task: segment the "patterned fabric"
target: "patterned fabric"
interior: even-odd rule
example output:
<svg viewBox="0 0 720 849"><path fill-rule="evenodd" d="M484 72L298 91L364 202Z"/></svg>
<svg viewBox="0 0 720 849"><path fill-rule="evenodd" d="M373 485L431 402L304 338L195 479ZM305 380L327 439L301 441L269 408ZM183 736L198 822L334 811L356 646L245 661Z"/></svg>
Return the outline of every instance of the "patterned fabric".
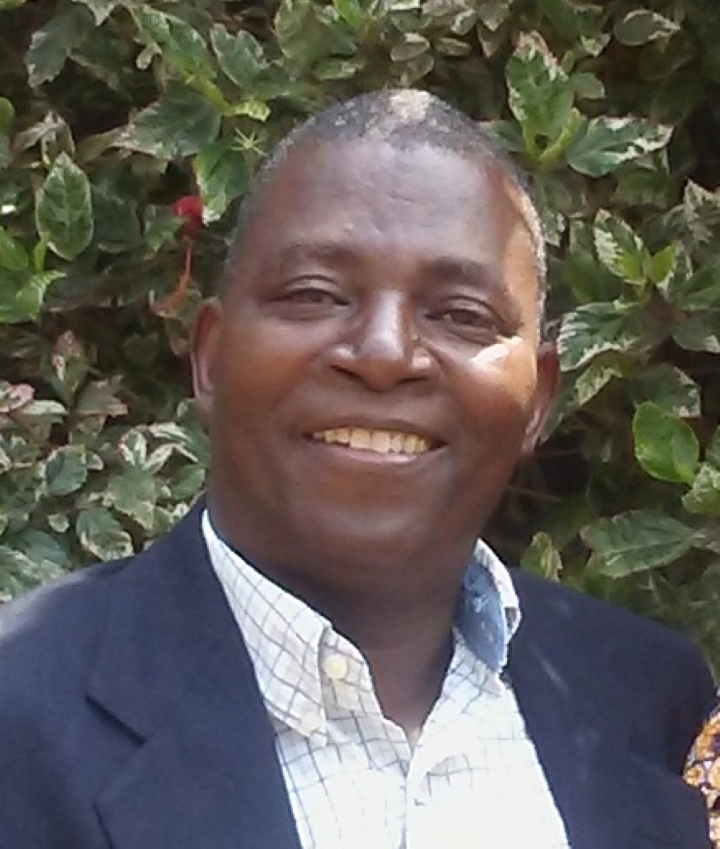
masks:
<svg viewBox="0 0 720 849"><path fill-rule="evenodd" d="M697 740L690 754L685 773L685 777L688 782L702 791L706 799L709 813L711 841L716 849L720 849L720 705L719 703Z"/></svg>
<svg viewBox="0 0 720 849"><path fill-rule="evenodd" d="M206 513L203 517L203 531L214 566L253 660L258 683L276 733L276 746L303 849L433 849L465 845L467 833L485 835L489 845L531 846L535 849L568 849L567 837L512 691L499 679L508 641L518 621L517 601L508 575L489 549L480 546L474 575L459 607L453 656L438 700L423 728L411 737L384 716L374 691L370 670L359 650L333 628L328 620L257 572L218 538ZM478 652L471 640L485 641ZM483 564L492 557L492 568Z"/></svg>

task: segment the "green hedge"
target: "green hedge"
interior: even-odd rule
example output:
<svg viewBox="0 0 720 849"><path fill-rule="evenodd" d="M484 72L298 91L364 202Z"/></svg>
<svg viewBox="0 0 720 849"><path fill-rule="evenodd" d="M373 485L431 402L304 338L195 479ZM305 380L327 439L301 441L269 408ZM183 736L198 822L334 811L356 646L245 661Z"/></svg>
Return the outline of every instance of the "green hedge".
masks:
<svg viewBox="0 0 720 849"><path fill-rule="evenodd" d="M550 303L562 359L564 386L550 436L535 461L520 473L489 535L501 552L525 566L690 630L720 667L720 191L720 4L703 0L619 0L595 4L565 0L283 0L277 3L110 0L0 0L0 592L4 598L93 560L128 554L173 524L202 487L207 445L188 404L187 331L195 304L211 286L223 256L237 201L266 149L296 122L331 101L382 86L420 86L438 93L489 126L532 174L550 247Z"/></svg>

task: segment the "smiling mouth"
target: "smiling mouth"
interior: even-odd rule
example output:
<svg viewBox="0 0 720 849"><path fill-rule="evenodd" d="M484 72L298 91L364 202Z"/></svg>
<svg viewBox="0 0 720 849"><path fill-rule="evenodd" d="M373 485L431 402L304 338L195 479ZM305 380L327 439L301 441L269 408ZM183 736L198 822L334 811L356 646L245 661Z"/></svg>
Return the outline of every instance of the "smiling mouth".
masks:
<svg viewBox="0 0 720 849"><path fill-rule="evenodd" d="M357 427L345 427L314 432L311 440L333 445L345 446L355 450L385 455L391 454L409 456L415 456L424 454L430 451L433 447L428 439L418 434L395 431Z"/></svg>

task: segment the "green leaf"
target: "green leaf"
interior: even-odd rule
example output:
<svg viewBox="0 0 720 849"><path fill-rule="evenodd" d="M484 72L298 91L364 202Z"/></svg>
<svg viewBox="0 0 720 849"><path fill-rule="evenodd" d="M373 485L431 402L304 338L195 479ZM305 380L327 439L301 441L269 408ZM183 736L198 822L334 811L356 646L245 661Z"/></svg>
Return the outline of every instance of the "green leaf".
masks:
<svg viewBox="0 0 720 849"><path fill-rule="evenodd" d="M145 208L144 215L144 222L143 245L148 255L152 255L156 253L167 244L176 241L178 232L182 225L182 220L172 212L171 208L160 206L150 205Z"/></svg>
<svg viewBox="0 0 720 849"><path fill-rule="evenodd" d="M8 545L0 545L0 561L3 565L0 575L0 599L5 599L17 596L28 589L57 578L64 574L64 570L56 563L41 556L29 546L29 554Z"/></svg>
<svg viewBox="0 0 720 849"><path fill-rule="evenodd" d="M523 569L539 575L544 578L557 581L563 568L562 559L550 536L544 532L539 532L534 535L530 545L522 557L521 564Z"/></svg>
<svg viewBox="0 0 720 849"><path fill-rule="evenodd" d="M15 300L16 307L29 319L37 319L44 305L46 293L52 284L64 279L64 273L57 271L46 271L31 276L17 293Z"/></svg>
<svg viewBox="0 0 720 849"><path fill-rule="evenodd" d="M642 310L635 305L612 303L592 303L581 306L566 316L557 339L561 366L564 371L569 371L583 366L599 354L608 351L628 351L645 343L648 329L646 320Z"/></svg>
<svg viewBox="0 0 720 849"><path fill-rule="evenodd" d="M48 22L33 33L31 44L26 56L26 62L30 86L35 87L52 80L59 74L72 51L81 45L94 29L92 17L85 8L70 5L53 16Z"/></svg>
<svg viewBox="0 0 720 849"><path fill-rule="evenodd" d="M127 432L120 441L119 446L119 451L124 463L134 467L143 468L147 460L147 450L148 452L147 440L143 432L136 428Z"/></svg>
<svg viewBox="0 0 720 849"><path fill-rule="evenodd" d="M364 67L365 61L361 55L350 59L331 59L321 62L315 69L315 75L318 80L340 80L349 79L353 77Z"/></svg>
<svg viewBox="0 0 720 849"><path fill-rule="evenodd" d="M210 54L203 38L191 25L177 16L154 9L147 4L143 4L130 10L140 34L149 42L156 47L163 60L173 66L188 78L213 79L214 70Z"/></svg>
<svg viewBox="0 0 720 849"><path fill-rule="evenodd" d="M386 11L398 13L413 12L417 10L421 7L421 0L384 0L383 6Z"/></svg>
<svg viewBox="0 0 720 849"><path fill-rule="evenodd" d="M51 514L47 516L47 524L56 534L64 534L70 526L70 523L67 514Z"/></svg>
<svg viewBox="0 0 720 849"><path fill-rule="evenodd" d="M332 4L342 20L349 25L352 29L359 30L371 19L359 1L357 0L332 0Z"/></svg>
<svg viewBox="0 0 720 849"><path fill-rule="evenodd" d="M60 335L53 346L50 362L50 373L48 377L55 390L66 404L70 404L74 397L76 392L87 376L90 367L83 344L73 332L69 330Z"/></svg>
<svg viewBox="0 0 720 849"><path fill-rule="evenodd" d="M97 26L102 25L110 16L116 8L127 5L127 0L73 0L73 2L80 3L88 8L92 12Z"/></svg>
<svg viewBox="0 0 720 849"><path fill-rule="evenodd" d="M11 384L4 380L0 380L0 416L19 410L24 407L32 401L34 397L35 391L29 384Z"/></svg>
<svg viewBox="0 0 720 849"><path fill-rule="evenodd" d="M235 116L246 116L251 118L256 121L265 122L271 114L270 108L266 102L259 100L251 99L241 101L237 103L230 104L225 113Z"/></svg>
<svg viewBox="0 0 720 849"><path fill-rule="evenodd" d="M686 222L697 244L710 247L716 253L716 247L720 238L720 193L713 193L693 182L689 181L686 187L683 198L683 210Z"/></svg>
<svg viewBox="0 0 720 849"><path fill-rule="evenodd" d="M157 497L157 482L155 476L150 472L136 466L128 466L120 472L113 475L109 478L105 494L106 504L111 505L118 511L131 518L147 531L151 531L154 523L154 510Z"/></svg>
<svg viewBox="0 0 720 849"><path fill-rule="evenodd" d="M524 134L532 140L541 135L550 140L556 139L564 130L570 119L574 98L574 91L567 76L538 33L524 33L519 36L518 44L506 67L506 74L510 109L523 128Z"/></svg>
<svg viewBox="0 0 720 849"><path fill-rule="evenodd" d="M86 448L79 446L65 446L52 451L45 465L45 479L49 495L62 496L71 493L81 488L86 481L88 474Z"/></svg>
<svg viewBox="0 0 720 849"><path fill-rule="evenodd" d="M706 452L705 457L706 461L713 464L716 468L720 469L720 426L718 426L715 431Z"/></svg>
<svg viewBox="0 0 720 849"><path fill-rule="evenodd" d="M29 267L29 258L27 253L22 244L11 236L1 225L0 228L0 267L12 271L23 271Z"/></svg>
<svg viewBox="0 0 720 849"><path fill-rule="evenodd" d="M517 123L513 121L496 120L494 121L481 122L481 126L485 132L489 134L498 144L510 153L519 153L524 152L525 146L521 131Z"/></svg>
<svg viewBox="0 0 720 849"><path fill-rule="evenodd" d="M0 134L0 170L4 169L8 165L10 164L12 157L9 138L5 134Z"/></svg>
<svg viewBox="0 0 720 849"><path fill-rule="evenodd" d="M657 208L665 208L670 202L668 176L656 167L647 167L648 160L641 158L635 162L625 166L614 175L617 183L611 199L613 205L620 207L632 207L649 206Z"/></svg>
<svg viewBox="0 0 720 849"><path fill-rule="evenodd" d="M686 422L670 414L652 402L644 402L637 408L633 420L633 430L635 455L644 472L657 479L670 482L691 484L698 468L700 446L693 430Z"/></svg>
<svg viewBox="0 0 720 849"><path fill-rule="evenodd" d="M419 34L410 32L403 35L402 40L393 46L390 52L390 57L393 62L404 62L415 58L430 50L430 43L425 37Z"/></svg>
<svg viewBox="0 0 720 849"><path fill-rule="evenodd" d="M653 124L645 120L627 117L623 118L602 116L593 119L588 123L585 133L581 135L570 145L565 154L568 164L577 171L590 177L600 177L616 171L623 164L666 146L672 133L672 127Z"/></svg>
<svg viewBox="0 0 720 849"><path fill-rule="evenodd" d="M75 414L80 417L87 416L94 416L115 417L127 414L128 410L127 406L117 395L117 383L109 380L93 381L85 387L80 395L75 408Z"/></svg>
<svg viewBox="0 0 720 849"><path fill-rule="evenodd" d="M570 79L574 91L578 98L590 100L600 100L604 98L606 93L604 85L596 75L588 72L579 72L572 75Z"/></svg>
<svg viewBox="0 0 720 849"><path fill-rule="evenodd" d="M191 89L172 85L159 100L138 114L123 139L122 145L166 160L195 154L216 139L221 123L221 115L211 103Z"/></svg>
<svg viewBox="0 0 720 849"><path fill-rule="evenodd" d="M613 352L606 352L595 357L584 371L575 379L574 394L577 405L581 407L585 405L597 395L614 379L624 377L627 370L626 362Z"/></svg>
<svg viewBox="0 0 720 849"><path fill-rule="evenodd" d="M452 37L440 37L434 41L433 45L438 54L451 57L463 57L472 54L472 47L470 43L461 39Z"/></svg>
<svg viewBox="0 0 720 849"><path fill-rule="evenodd" d="M509 18L512 13L512 8L514 4L514 0L485 0L477 5L477 13L480 20L484 26L492 32L497 31Z"/></svg>
<svg viewBox="0 0 720 849"><path fill-rule="evenodd" d="M261 45L257 39L246 31L242 30L233 36L222 25L215 25L211 32L211 44L219 63L220 68L229 79L242 89L249 89L257 78L267 66L266 60Z"/></svg>
<svg viewBox="0 0 720 849"><path fill-rule="evenodd" d="M720 257L706 264L693 274L689 263L678 257L676 269L658 287L667 301L686 312L700 311L717 309L720 304Z"/></svg>
<svg viewBox="0 0 720 849"><path fill-rule="evenodd" d="M592 227L590 222L571 220L569 228L569 238L562 267L562 277L571 290L577 303L584 304L595 302L610 302L620 297L623 287L620 278L610 273L597 261ZM577 179L584 180L571 172L567 172Z"/></svg>
<svg viewBox="0 0 720 849"><path fill-rule="evenodd" d="M40 236L53 252L64 259L71 260L80 254L90 243L93 236L94 222L92 210L90 185L86 174L63 152L58 156L38 194L36 213L36 223Z"/></svg>
<svg viewBox="0 0 720 849"><path fill-rule="evenodd" d="M40 314L44 301L46 291L53 282L64 277L63 272L49 271L29 276L24 276L22 280L14 279L10 274L0 275L0 324L18 323L36 319Z"/></svg>
<svg viewBox="0 0 720 849"><path fill-rule="evenodd" d="M638 46L653 41L671 36L679 30L680 26L673 21L657 13L647 9L636 9L628 12L615 24L614 31L615 38L621 43L628 46Z"/></svg>
<svg viewBox="0 0 720 849"><path fill-rule="evenodd" d="M586 526L581 533L582 539L600 558L599 571L603 574L614 578L618 578L669 564L678 559L691 548L693 535L692 530L678 521L661 513L649 511L630 511L613 517L598 520Z"/></svg>
<svg viewBox="0 0 720 849"><path fill-rule="evenodd" d="M680 246L676 243L668 246L652 256L647 263L647 273L651 281L657 286L661 286L663 282L669 279L676 265L678 253Z"/></svg>
<svg viewBox="0 0 720 849"><path fill-rule="evenodd" d="M699 417L701 413L701 401L700 388L696 382L677 367L667 363L662 363L649 368L645 368L630 381L629 388L632 400L638 405L646 401L651 401L661 409L672 416L683 418Z"/></svg>
<svg viewBox="0 0 720 849"><path fill-rule="evenodd" d="M703 312L694 313L679 320L672 333L672 337L677 344L686 350L695 351L702 351L714 354L720 353L720 308L716 307Z"/></svg>
<svg viewBox="0 0 720 849"><path fill-rule="evenodd" d="M216 220L222 216L231 202L246 190L251 176L251 169L245 158L233 146L232 141L222 140L204 148L194 161L194 168L202 200L204 219L209 222Z"/></svg>
<svg viewBox="0 0 720 849"><path fill-rule="evenodd" d="M114 254L123 254L141 245L141 228L135 204L100 189L92 189L92 201L95 224L95 242L98 248L105 253Z"/></svg>
<svg viewBox="0 0 720 849"><path fill-rule="evenodd" d="M720 469L712 465L706 463L701 466L689 492L683 496L682 503L687 511L694 514L720 516Z"/></svg>
<svg viewBox="0 0 720 849"><path fill-rule="evenodd" d="M0 135L6 136L10 134L16 115L14 105L8 98L0 97Z"/></svg>
<svg viewBox="0 0 720 849"><path fill-rule="evenodd" d="M642 242L625 222L605 210L600 210L594 222L593 234L596 252L599 260L609 271L624 280L633 284L642 284L645 280L645 265L650 257Z"/></svg>
<svg viewBox="0 0 720 849"><path fill-rule="evenodd" d="M204 489L206 473L204 467L200 465L187 465L174 476L170 482L170 498L172 502L185 501L194 501Z"/></svg>
<svg viewBox="0 0 720 849"><path fill-rule="evenodd" d="M603 13L603 9L600 5L581 2L577 0L537 0L537 5L551 22L554 28L568 40L580 39L583 37L598 36Z"/></svg>
<svg viewBox="0 0 720 849"><path fill-rule="evenodd" d="M31 560L39 565L45 573L43 580L59 577L71 565L66 551L56 538L46 532L31 528L25 528L14 540L14 545Z"/></svg>
<svg viewBox="0 0 720 849"><path fill-rule="evenodd" d="M110 560L129 556L133 554L133 547L131 538L129 534L109 510L99 507L92 507L79 511L75 524L76 532L83 548L88 552L101 560Z"/></svg>
<svg viewBox="0 0 720 849"><path fill-rule="evenodd" d="M339 33L339 27L332 27L332 20L337 14L333 9L329 9L330 15L323 16L323 8L310 0L282 0L275 15L274 28L277 44L285 60L285 69L293 78L300 78L307 74L315 63L333 53L354 53L352 42L348 41L343 50L335 47L343 48L342 44L334 45L333 42ZM342 31L347 33L347 27L340 22Z"/></svg>

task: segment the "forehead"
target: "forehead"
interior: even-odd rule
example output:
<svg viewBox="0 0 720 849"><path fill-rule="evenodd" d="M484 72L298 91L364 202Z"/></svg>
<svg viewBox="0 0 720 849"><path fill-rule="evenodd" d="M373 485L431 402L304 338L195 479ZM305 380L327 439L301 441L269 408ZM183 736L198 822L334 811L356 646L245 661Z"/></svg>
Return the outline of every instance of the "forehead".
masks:
<svg viewBox="0 0 720 849"><path fill-rule="evenodd" d="M530 288L534 297L537 291L533 243L521 196L501 169L492 162L423 144L400 148L379 140L308 142L291 151L259 193L245 239L245 259L267 259L267 254L282 252L297 243L341 243L344 248L362 254L430 261L441 255L484 264L515 287Z"/></svg>

